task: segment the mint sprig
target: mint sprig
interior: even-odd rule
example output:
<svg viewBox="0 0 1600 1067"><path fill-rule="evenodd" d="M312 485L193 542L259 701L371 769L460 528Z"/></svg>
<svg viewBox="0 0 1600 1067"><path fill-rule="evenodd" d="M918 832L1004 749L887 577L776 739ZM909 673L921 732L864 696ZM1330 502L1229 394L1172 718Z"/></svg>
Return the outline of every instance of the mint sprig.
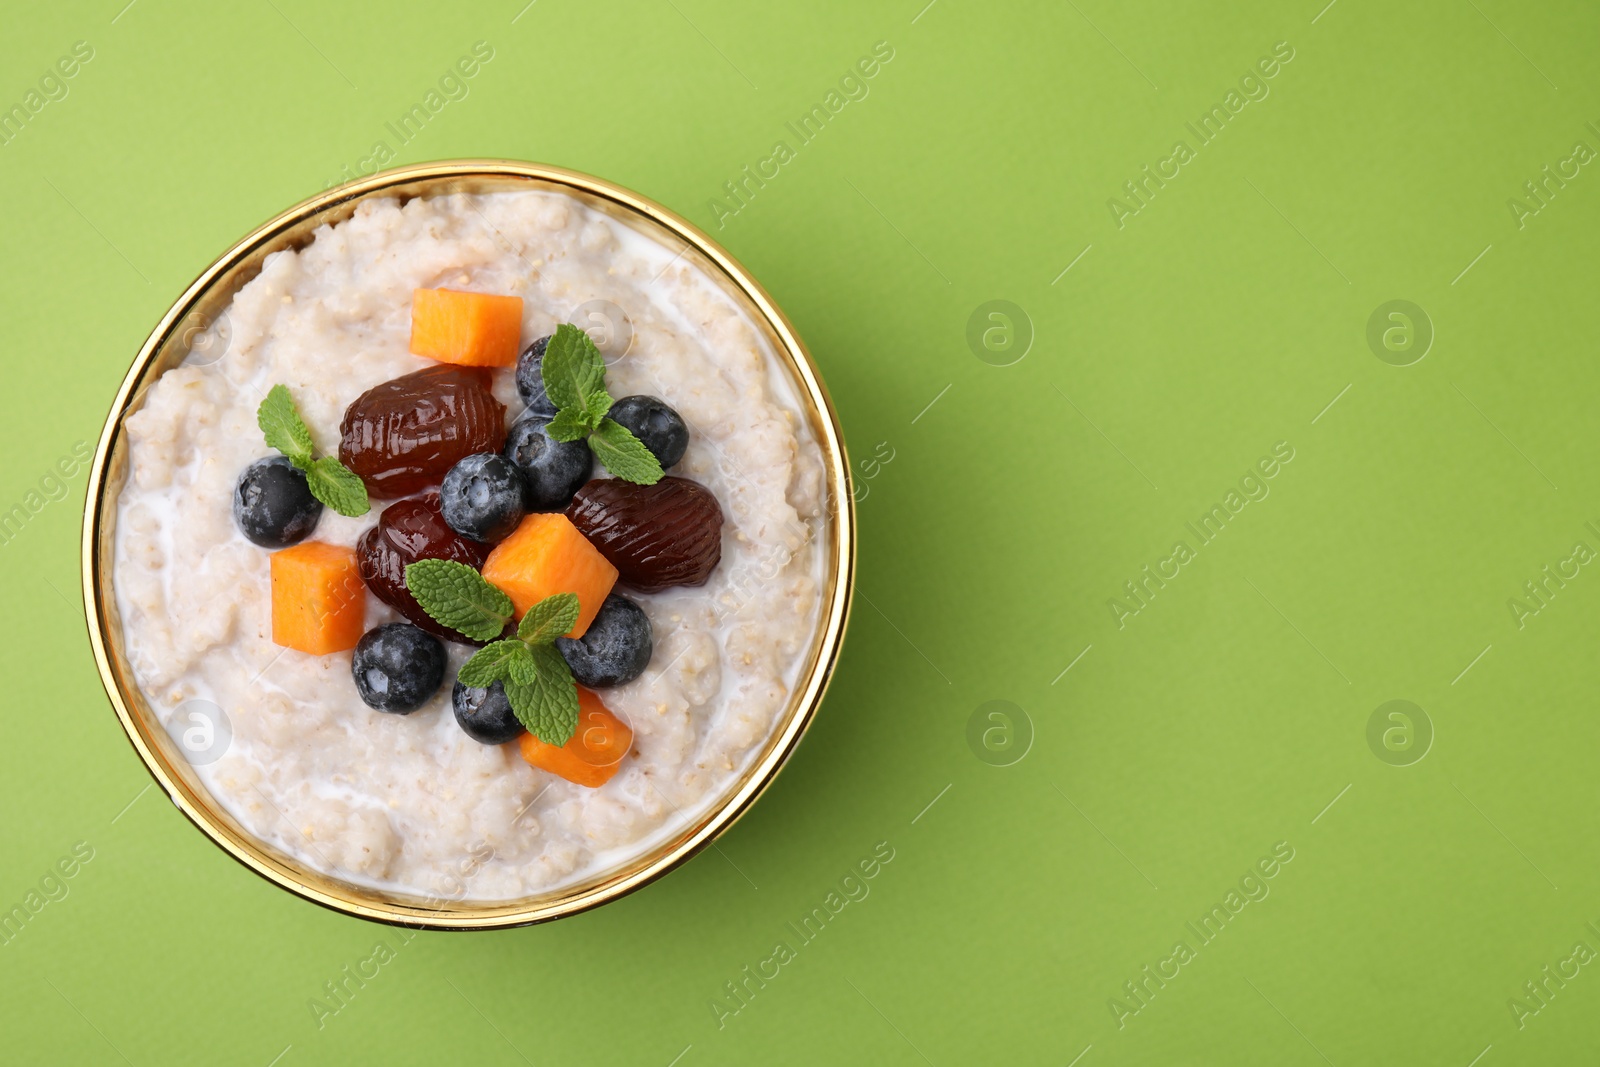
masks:
<svg viewBox="0 0 1600 1067"><path fill-rule="evenodd" d="M605 367L602 355L587 333L570 323L560 324L548 343L542 361L541 372L547 395L558 410L545 429L554 440L565 442L586 439L595 455L613 476L638 484L653 485L664 476L656 456L626 427L607 417L614 401L604 386Z"/></svg>
<svg viewBox="0 0 1600 1067"><path fill-rule="evenodd" d="M309 489L315 498L342 515L356 518L371 509L366 489L361 479L332 456L316 458L311 434L297 410L289 391L283 384L272 387L258 409L257 421L267 444L287 457L294 466L306 474Z"/></svg>
<svg viewBox="0 0 1600 1067"><path fill-rule="evenodd" d="M414 562L405 568L406 587L431 618L476 640L490 641L460 668L457 679L464 686L482 689L501 682L517 718L530 733L549 745L563 746L575 732L579 711L576 683L569 668L553 641L573 629L580 615L579 597L571 593L556 594L538 602L524 615L513 638L496 640L516 611L509 597L469 566L454 561L431 559Z"/></svg>

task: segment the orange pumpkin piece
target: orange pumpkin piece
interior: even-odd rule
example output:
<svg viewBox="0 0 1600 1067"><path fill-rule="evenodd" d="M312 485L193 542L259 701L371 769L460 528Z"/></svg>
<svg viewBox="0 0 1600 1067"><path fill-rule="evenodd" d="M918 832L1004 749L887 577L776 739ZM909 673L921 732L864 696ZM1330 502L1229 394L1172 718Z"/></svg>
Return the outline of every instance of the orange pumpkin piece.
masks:
<svg viewBox="0 0 1600 1067"><path fill-rule="evenodd" d="M272 636L276 644L318 656L354 648L363 634L367 590L360 577L355 549L315 541L307 541L270 555Z"/></svg>
<svg viewBox="0 0 1600 1067"><path fill-rule="evenodd" d="M566 637L582 637L618 578L618 570L584 537L563 513L536 513L527 515L515 531L493 549L482 568L482 577L509 595L519 616L550 595L572 592L578 596L580 611L578 621Z"/></svg>
<svg viewBox="0 0 1600 1067"><path fill-rule="evenodd" d="M416 289L413 295L410 352L457 365L504 367L514 365L519 354L523 309L523 298L446 289Z"/></svg>
<svg viewBox="0 0 1600 1067"><path fill-rule="evenodd" d="M573 735L564 746L553 746L542 741L530 733L524 733L519 740L521 755L531 765L580 785L592 788L601 786L613 776L631 748L633 732L607 709L596 694L580 686L577 691L579 700L579 719Z"/></svg>

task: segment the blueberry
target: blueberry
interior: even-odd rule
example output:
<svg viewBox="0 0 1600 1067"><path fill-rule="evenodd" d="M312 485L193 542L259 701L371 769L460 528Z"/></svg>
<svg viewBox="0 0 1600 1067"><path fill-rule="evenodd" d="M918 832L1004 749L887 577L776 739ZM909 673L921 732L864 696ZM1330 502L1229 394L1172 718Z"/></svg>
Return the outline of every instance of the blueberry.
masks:
<svg viewBox="0 0 1600 1067"><path fill-rule="evenodd" d="M555 643L579 684L592 688L622 685L637 678L649 664L653 647L651 625L643 609L633 601L617 594L610 594L582 637L577 639L556 638Z"/></svg>
<svg viewBox="0 0 1600 1067"><path fill-rule="evenodd" d="M518 392L530 411L536 414L552 416L558 411L555 405L547 396L542 377L542 359L551 336L547 335L532 342L519 356L515 375Z"/></svg>
<svg viewBox="0 0 1600 1067"><path fill-rule="evenodd" d="M280 549L299 542L311 534L319 521L324 505L310 493L306 475L282 455L259 459L244 470L235 489L232 511L237 528L254 544L269 549Z"/></svg>
<svg viewBox="0 0 1600 1067"><path fill-rule="evenodd" d="M503 456L519 469L527 486L525 505L529 511L554 511L564 509L578 489L589 479L593 465L593 455L584 439L558 443L545 432L551 416L525 413L509 430Z"/></svg>
<svg viewBox="0 0 1600 1067"><path fill-rule="evenodd" d="M445 649L438 639L410 623L390 623L368 631L356 645L352 663L352 671L357 690L367 705L379 711L402 714L416 710L430 699L442 684L447 664Z"/></svg>
<svg viewBox="0 0 1600 1067"><path fill-rule="evenodd" d="M626 427L654 454L663 469L671 467L681 460L688 445L689 433L685 422L675 410L659 398L635 394L615 401L608 413L609 417Z"/></svg>
<svg viewBox="0 0 1600 1067"><path fill-rule="evenodd" d="M497 681L487 688L468 687L457 681L452 694L455 717L462 729L474 740L487 745L499 745L513 740L523 733L524 728L514 714L502 683Z"/></svg>
<svg viewBox="0 0 1600 1067"><path fill-rule="evenodd" d="M525 513L524 504L526 485L519 469L503 456L491 452L471 455L458 462L443 479L440 494L441 514L450 528L463 537L483 543L492 543L504 539L517 527Z"/></svg>

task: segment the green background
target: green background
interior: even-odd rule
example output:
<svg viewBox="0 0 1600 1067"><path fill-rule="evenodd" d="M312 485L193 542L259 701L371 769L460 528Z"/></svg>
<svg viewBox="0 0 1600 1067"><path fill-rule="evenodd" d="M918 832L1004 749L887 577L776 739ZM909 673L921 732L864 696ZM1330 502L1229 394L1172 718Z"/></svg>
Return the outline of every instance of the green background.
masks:
<svg viewBox="0 0 1600 1067"><path fill-rule="evenodd" d="M319 1030L306 1002L393 932L302 903L229 861L154 790L111 713L88 653L78 586L82 470L0 550L8 730L0 758L0 906L16 904L80 840L95 856L0 954L0 1059L32 1063L936 1063L1142 1064L1571 1063L1600 1045L1600 970L1587 965L1519 1018L1509 1000L1600 934L1595 697L1600 581L1586 565L1521 622L1507 603L1600 525L1592 398L1599 177L1584 166L1521 224L1506 202L1595 135L1600 10L1584 4L1301 2L980 4L964 0L753 5L721 0L355 5L263 0L228 5L114 0L13 9L0 40L0 105L10 107L79 39L95 55L0 153L5 342L0 510L22 503L76 441L92 441L137 346L181 289L240 234L354 166L477 40L495 56L395 159L501 156L561 164L636 188L711 230L791 315L831 387L863 484L855 616L828 701L780 780L718 847L629 899L548 927L481 934L421 934ZM711 1003L882 841L895 853L856 901L720 1027ZM1395 367L1368 347L1368 317L1396 298L1419 304L1436 335L1421 362ZM809 145L786 130L881 40L895 55ZM1281 441L1295 454L1209 545L1186 530ZM1281 41L1294 56L1204 148L1187 129ZM1281 841L1294 858L1203 948L1188 929ZM711 198L782 139L796 156L721 227ZM1184 139L1197 155L1119 227L1107 202ZM1197 555L1122 625L1108 603L1182 539ZM1183 938L1196 954L1123 1025L1110 1001ZM974 310L998 298L1023 309L997 355L967 341ZM1368 745L1368 718L1396 698L1414 702L1412 744Z"/></svg>

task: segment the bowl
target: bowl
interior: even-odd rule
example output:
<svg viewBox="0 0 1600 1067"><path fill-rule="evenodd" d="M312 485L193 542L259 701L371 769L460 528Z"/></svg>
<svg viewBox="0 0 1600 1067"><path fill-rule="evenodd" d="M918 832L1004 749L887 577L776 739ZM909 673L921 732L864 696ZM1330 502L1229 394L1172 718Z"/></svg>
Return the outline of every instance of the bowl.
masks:
<svg viewBox="0 0 1600 1067"><path fill-rule="evenodd" d="M546 922L598 906L655 881L705 847L739 818L772 782L815 715L835 663L848 619L854 571L855 517L847 455L830 399L808 354L785 316L750 274L708 236L681 217L644 197L603 180L552 166L503 160L457 160L395 168L328 190L285 211L243 237L199 276L170 307L141 347L111 407L92 462L82 536L82 582L90 641L101 678L121 726L150 773L179 809L221 849L264 878L312 902L362 918L417 928L486 929ZM161 723L138 686L128 663L113 582L117 501L129 472L124 419L139 409L152 382L189 357L194 339L223 312L239 289L258 274L267 255L308 245L316 227L345 220L364 199L525 190L560 190L692 260L744 309L788 374L822 456L827 502L820 533L823 562L817 629L803 658L789 702L743 772L712 797L702 813L625 865L557 890L509 901L442 900L367 887L322 873L250 833L213 797Z"/></svg>

